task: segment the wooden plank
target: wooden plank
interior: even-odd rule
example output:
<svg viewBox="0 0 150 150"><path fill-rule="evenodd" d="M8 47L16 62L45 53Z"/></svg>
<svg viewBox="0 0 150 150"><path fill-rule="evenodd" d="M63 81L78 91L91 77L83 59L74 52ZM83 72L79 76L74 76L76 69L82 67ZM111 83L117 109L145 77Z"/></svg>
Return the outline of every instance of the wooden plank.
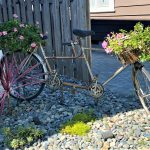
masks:
<svg viewBox="0 0 150 150"><path fill-rule="evenodd" d="M30 24L34 24L33 17L32 3L31 0L27 0L26 3L27 7L26 11L28 12L26 12L27 16L27 22ZM36 2L35 0L34 2ZM34 6L35 6L35 5L34 4Z"/></svg>
<svg viewBox="0 0 150 150"><path fill-rule="evenodd" d="M16 4L16 14L18 15L18 19L21 23L22 18L21 20L21 12L20 7L20 3L16 3L15 6Z"/></svg>
<svg viewBox="0 0 150 150"><path fill-rule="evenodd" d="M59 2L59 1L57 0L53 1L52 6L52 13L53 11L51 21L52 21L54 33L53 31L53 38L54 44L53 42L53 47L55 50L55 55L57 56L61 56L61 47L62 49L61 44L62 44L61 35L60 19L59 6ZM61 60L57 60L57 69L58 73L62 73L63 71L63 67L62 69L61 62L62 64Z"/></svg>
<svg viewBox="0 0 150 150"><path fill-rule="evenodd" d="M43 20L42 18L43 30L44 34L46 33L48 36L47 42L46 49L45 48L46 55L51 56L53 55L52 39L51 25L50 18L50 3L47 1L43 1L45 2L41 3L42 8L41 12L42 10L42 16ZM53 69L52 61L49 61L50 64Z"/></svg>
<svg viewBox="0 0 150 150"><path fill-rule="evenodd" d="M4 22L3 21L2 14L2 4L0 4L0 23Z"/></svg>
<svg viewBox="0 0 150 150"><path fill-rule="evenodd" d="M79 1L77 0L76 1L72 1L71 6L71 16L72 30L75 29L80 29L80 25L79 22L80 18L79 9ZM82 64L82 60L77 59L77 60L74 61L75 66L74 70L75 72L74 77L75 75L75 78L82 80L83 78L83 68L81 68ZM77 48L77 52L81 51L80 50L80 49L79 47L75 47ZM77 39L75 38L77 37L73 36L73 40Z"/></svg>
<svg viewBox="0 0 150 150"><path fill-rule="evenodd" d="M83 6L85 9L83 13L84 19L84 25L85 29L90 30L91 30L91 26L90 13L90 4L89 0L84 0ZM88 50L87 52L86 50L86 55L89 63L91 67L92 55L90 50ZM85 41L84 46L91 47L91 36L87 37ZM90 78L88 73L89 73L87 69L84 71L83 78L84 79L88 81L90 80ZM85 64L83 64L83 69L85 66Z"/></svg>
<svg viewBox="0 0 150 150"><path fill-rule="evenodd" d="M69 9L70 1L68 0L64 0L66 1L59 1L61 2L60 5L60 10L61 24L62 40L62 42L71 42L71 33L70 26L71 28L70 19L70 13ZM68 76L73 77L73 65L72 60L64 60L62 63L64 70L64 74ZM72 56L72 54L71 47L69 46L63 46L62 49L63 55L66 56Z"/></svg>
<svg viewBox="0 0 150 150"><path fill-rule="evenodd" d="M89 5L88 7L86 6L90 4L89 3L89 1L85 0L74 0L76 1L72 1L71 5L71 9L72 25L72 29L78 28L76 29L81 29L85 30L90 28L89 24L88 21L89 23L89 19L88 16L89 18L88 12L89 14ZM84 81L88 81L89 79L89 74L86 66L84 60L78 60L75 62L77 66L76 68L77 76L76 76L77 78L82 80L83 79ZM89 42L90 43L89 39L88 41L87 39L88 42L86 42L82 41L83 42L83 46L87 46L87 43ZM88 55L89 51L87 54L89 60L90 55L89 53ZM75 38L74 36L73 38Z"/></svg>
<svg viewBox="0 0 150 150"><path fill-rule="evenodd" d="M81 13L80 18L80 24L81 28L87 30L91 29L89 15L90 17L90 13L89 2L88 0L87 0L80 1L80 5L79 3L80 9L80 15ZM89 72L86 65L84 61L82 61L82 68L85 68L83 72L83 80L89 81ZM87 47L91 47L91 42L90 44L91 38L92 37L87 37L83 42L83 46ZM91 51L89 50L85 52L87 59L89 63L90 65L91 63Z"/></svg>
<svg viewBox="0 0 150 150"><path fill-rule="evenodd" d="M39 23L39 27L41 28L42 31L42 26L41 13L41 6L40 8L41 4L40 6L40 0L35 0L37 1L33 1L34 9L34 17L35 21Z"/></svg>
<svg viewBox="0 0 150 150"><path fill-rule="evenodd" d="M8 16L7 7L6 0L4 0L2 1L2 5L3 17L4 21L8 21Z"/></svg>
<svg viewBox="0 0 150 150"><path fill-rule="evenodd" d="M8 13L8 18L11 19L13 18L13 14L12 1L11 0L7 0Z"/></svg>
<svg viewBox="0 0 150 150"><path fill-rule="evenodd" d="M122 6L120 7L125 6L129 6L142 5L146 5L150 4L150 1L149 0L145 0L139 1L141 0L137 1L139 0L131 0L133 1L129 0L124 1L120 0L115 0L115 7L119 7Z"/></svg>
<svg viewBox="0 0 150 150"><path fill-rule="evenodd" d="M25 1L23 0L19 0L20 4L20 8L21 16L21 22L26 23L26 19L25 6Z"/></svg>
<svg viewBox="0 0 150 150"><path fill-rule="evenodd" d="M19 0L14 0L12 1L13 9L13 14L17 14L18 16L17 12L17 8L16 4L18 1Z"/></svg>

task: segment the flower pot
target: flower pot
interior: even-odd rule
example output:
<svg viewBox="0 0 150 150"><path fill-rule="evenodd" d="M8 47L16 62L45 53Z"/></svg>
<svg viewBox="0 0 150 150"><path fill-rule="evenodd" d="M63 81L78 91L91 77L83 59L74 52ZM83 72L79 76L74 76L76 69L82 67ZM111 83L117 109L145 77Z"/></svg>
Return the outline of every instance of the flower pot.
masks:
<svg viewBox="0 0 150 150"><path fill-rule="evenodd" d="M139 60L139 54L135 51L131 51L127 50L129 51L124 51L119 54L118 53L118 57L122 64L132 64Z"/></svg>

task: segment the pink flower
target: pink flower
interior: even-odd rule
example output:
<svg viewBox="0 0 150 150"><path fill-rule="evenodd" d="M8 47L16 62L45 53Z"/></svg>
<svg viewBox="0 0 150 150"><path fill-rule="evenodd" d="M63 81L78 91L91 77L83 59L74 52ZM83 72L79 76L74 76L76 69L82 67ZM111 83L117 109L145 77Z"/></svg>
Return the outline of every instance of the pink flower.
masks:
<svg viewBox="0 0 150 150"><path fill-rule="evenodd" d="M121 42L119 40L118 43L119 47L121 44Z"/></svg>
<svg viewBox="0 0 150 150"><path fill-rule="evenodd" d="M109 44L105 41L103 41L102 46L105 50L106 49L108 45Z"/></svg>
<svg viewBox="0 0 150 150"><path fill-rule="evenodd" d="M0 36L4 35L2 34L4 33L0 32Z"/></svg>
<svg viewBox="0 0 150 150"><path fill-rule="evenodd" d="M18 15L17 14L13 14L14 19L15 18L18 18Z"/></svg>
<svg viewBox="0 0 150 150"><path fill-rule="evenodd" d="M24 36L20 35L19 38L20 40L24 40Z"/></svg>
<svg viewBox="0 0 150 150"><path fill-rule="evenodd" d="M116 38L119 39L124 38L124 34L120 33L116 35Z"/></svg>
<svg viewBox="0 0 150 150"><path fill-rule="evenodd" d="M35 42L33 42L32 44L31 42L31 47L34 48L37 46Z"/></svg>
<svg viewBox="0 0 150 150"><path fill-rule="evenodd" d="M40 36L42 39L44 35L41 33Z"/></svg>
<svg viewBox="0 0 150 150"><path fill-rule="evenodd" d="M105 49L106 53L110 53L114 50L111 48L107 48Z"/></svg>
<svg viewBox="0 0 150 150"><path fill-rule="evenodd" d="M7 31L3 31L2 33L4 36L7 35Z"/></svg>
<svg viewBox="0 0 150 150"><path fill-rule="evenodd" d="M25 27L25 25L23 24L18 25L21 27Z"/></svg>
<svg viewBox="0 0 150 150"><path fill-rule="evenodd" d="M13 32L17 32L18 31L17 28L12 29L15 31Z"/></svg>

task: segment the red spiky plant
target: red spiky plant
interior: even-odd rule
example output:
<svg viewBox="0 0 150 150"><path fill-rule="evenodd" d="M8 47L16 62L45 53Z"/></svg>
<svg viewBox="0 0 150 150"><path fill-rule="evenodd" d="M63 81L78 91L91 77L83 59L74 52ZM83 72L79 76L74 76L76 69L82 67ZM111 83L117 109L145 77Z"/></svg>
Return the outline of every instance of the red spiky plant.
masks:
<svg viewBox="0 0 150 150"><path fill-rule="evenodd" d="M17 71L14 67L14 62L10 62L6 59L8 58L6 57L2 59L0 65L0 77L1 85L3 88L3 89L0 93L0 99L1 97L0 104L0 110L2 114L4 110L5 101L7 98L8 104L8 109L10 104L9 99L9 97L11 84L15 75L14 73Z"/></svg>
<svg viewBox="0 0 150 150"><path fill-rule="evenodd" d="M41 64L38 64L38 63L31 66L27 68L23 69L24 67L24 65L28 59L28 57L26 57L22 60L20 64L17 63L17 58L14 56L16 55L11 55L11 57L3 57L3 58L0 62L0 78L1 84L4 90L0 91L0 112L3 113L4 109L5 102L7 99L9 111L10 109L10 98L9 100L11 90L13 90L17 96L23 99L25 98L20 94L16 91L20 88L27 87L25 86L37 84L42 82L44 81L36 79L34 76L30 77L27 75L33 70ZM43 76L43 73L39 73L35 76ZM22 81L22 84L20 85L16 84L21 81L20 80ZM21 73L19 72L22 70L23 70ZM17 86L14 86L15 85Z"/></svg>

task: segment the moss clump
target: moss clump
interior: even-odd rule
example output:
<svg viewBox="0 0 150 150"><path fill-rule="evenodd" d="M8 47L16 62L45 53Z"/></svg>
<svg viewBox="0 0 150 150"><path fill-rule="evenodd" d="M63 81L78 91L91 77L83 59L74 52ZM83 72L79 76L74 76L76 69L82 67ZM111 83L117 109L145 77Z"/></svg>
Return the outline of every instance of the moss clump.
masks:
<svg viewBox="0 0 150 150"><path fill-rule="evenodd" d="M9 127L3 128L3 132L5 139L4 143L9 147L14 149L19 148L23 148L25 145L30 144L35 140L42 137L44 133L40 130L35 128L35 127L32 126L26 127L19 126L14 129L12 129Z"/></svg>
<svg viewBox="0 0 150 150"><path fill-rule="evenodd" d="M94 111L90 111L86 113L85 112L77 113L72 119L65 123L61 129L61 131L59 132L68 134L72 135L76 135L83 136L87 134L90 130L91 128L87 123L95 120L96 118L93 112Z"/></svg>
<svg viewBox="0 0 150 150"><path fill-rule="evenodd" d="M77 122L82 122L87 123L95 120L96 119L94 114L93 111L90 111L86 113L84 112L79 113L75 115L72 119L72 121Z"/></svg>
<svg viewBox="0 0 150 150"><path fill-rule="evenodd" d="M91 128L90 127L90 126L82 122L76 122L76 123L72 125L73 124L65 126L66 127L61 130L62 133L66 133L72 135L77 135L82 136L89 132Z"/></svg>

